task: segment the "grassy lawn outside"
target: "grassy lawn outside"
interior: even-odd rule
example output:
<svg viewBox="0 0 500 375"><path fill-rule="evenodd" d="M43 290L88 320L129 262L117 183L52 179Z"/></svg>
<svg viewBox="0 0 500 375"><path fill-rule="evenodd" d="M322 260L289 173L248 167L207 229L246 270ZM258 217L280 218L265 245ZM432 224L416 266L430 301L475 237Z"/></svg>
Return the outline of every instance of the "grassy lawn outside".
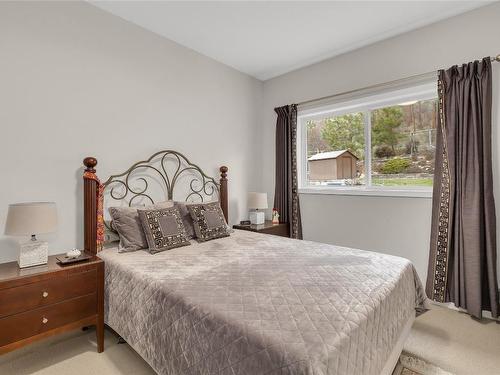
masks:
<svg viewBox="0 0 500 375"><path fill-rule="evenodd" d="M427 187L431 187L433 184L433 179L429 177L425 178L380 178L372 177L372 185L385 186L410 186Z"/></svg>

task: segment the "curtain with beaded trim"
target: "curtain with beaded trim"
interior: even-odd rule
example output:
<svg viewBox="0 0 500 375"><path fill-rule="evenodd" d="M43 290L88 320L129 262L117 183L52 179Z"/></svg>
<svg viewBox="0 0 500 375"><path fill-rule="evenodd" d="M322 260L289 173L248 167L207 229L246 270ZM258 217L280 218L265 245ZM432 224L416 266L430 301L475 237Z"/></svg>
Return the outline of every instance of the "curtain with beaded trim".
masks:
<svg viewBox="0 0 500 375"><path fill-rule="evenodd" d="M439 94L439 124L437 132L430 253L426 291L430 298L439 302L452 302L458 307L465 309L472 316L481 318L483 310L491 311L493 317L498 317L498 293L495 203L493 193L491 139L492 105L492 75L490 57L482 60L440 71L438 80Z"/></svg>
<svg viewBox="0 0 500 375"><path fill-rule="evenodd" d="M297 130L297 106L293 104L280 107L274 109L277 114L276 131L276 174L275 185L274 206L278 211L280 215L280 221L285 222L289 224L290 236L297 239L302 239L302 230L300 210L298 190L297 171L297 154L296 150Z"/></svg>

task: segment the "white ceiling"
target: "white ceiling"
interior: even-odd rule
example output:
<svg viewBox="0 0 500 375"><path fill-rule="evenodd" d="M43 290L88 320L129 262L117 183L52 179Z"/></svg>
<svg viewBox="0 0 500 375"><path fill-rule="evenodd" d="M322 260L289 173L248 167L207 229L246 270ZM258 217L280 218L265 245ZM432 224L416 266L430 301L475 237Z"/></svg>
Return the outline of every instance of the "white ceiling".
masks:
<svg viewBox="0 0 500 375"><path fill-rule="evenodd" d="M337 1L327 2L305 1L298 2L280 1L273 2L249 1L230 2L214 1L91 1L94 5L115 15L127 20L261 80L265 80L360 47L421 27L484 5L490 2L468 1Z"/></svg>

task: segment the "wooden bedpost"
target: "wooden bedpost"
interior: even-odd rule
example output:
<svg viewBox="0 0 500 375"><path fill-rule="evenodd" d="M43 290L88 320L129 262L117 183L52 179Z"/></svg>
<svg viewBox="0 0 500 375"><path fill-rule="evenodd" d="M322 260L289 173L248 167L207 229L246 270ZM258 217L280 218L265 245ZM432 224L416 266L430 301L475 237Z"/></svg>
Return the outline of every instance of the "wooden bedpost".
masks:
<svg viewBox="0 0 500 375"><path fill-rule="evenodd" d="M84 250L92 254L97 254L97 196L98 182L94 179L84 177ZM93 157L87 157L82 161L86 168L84 173L91 174L95 174L96 171L94 167L97 165L97 159Z"/></svg>
<svg viewBox="0 0 500 375"><path fill-rule="evenodd" d="M227 223L229 223L228 220L228 198L227 175L228 167L224 166L221 166L220 169L221 174L220 183L220 204L225 218Z"/></svg>

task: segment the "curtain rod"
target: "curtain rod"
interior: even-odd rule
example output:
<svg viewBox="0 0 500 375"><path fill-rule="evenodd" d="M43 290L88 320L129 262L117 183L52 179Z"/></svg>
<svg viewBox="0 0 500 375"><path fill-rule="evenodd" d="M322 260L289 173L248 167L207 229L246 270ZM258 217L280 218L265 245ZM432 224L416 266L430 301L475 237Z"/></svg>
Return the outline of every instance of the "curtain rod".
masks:
<svg viewBox="0 0 500 375"><path fill-rule="evenodd" d="M426 73L420 74L388 82L377 84L349 91L317 98L296 103L297 106L302 106L308 104L338 97L356 93L362 91L366 90L370 90L407 81L420 78L424 78L432 75L433 74L437 74L437 71L434 71ZM500 62L500 53L494 57L490 57L491 62Z"/></svg>

